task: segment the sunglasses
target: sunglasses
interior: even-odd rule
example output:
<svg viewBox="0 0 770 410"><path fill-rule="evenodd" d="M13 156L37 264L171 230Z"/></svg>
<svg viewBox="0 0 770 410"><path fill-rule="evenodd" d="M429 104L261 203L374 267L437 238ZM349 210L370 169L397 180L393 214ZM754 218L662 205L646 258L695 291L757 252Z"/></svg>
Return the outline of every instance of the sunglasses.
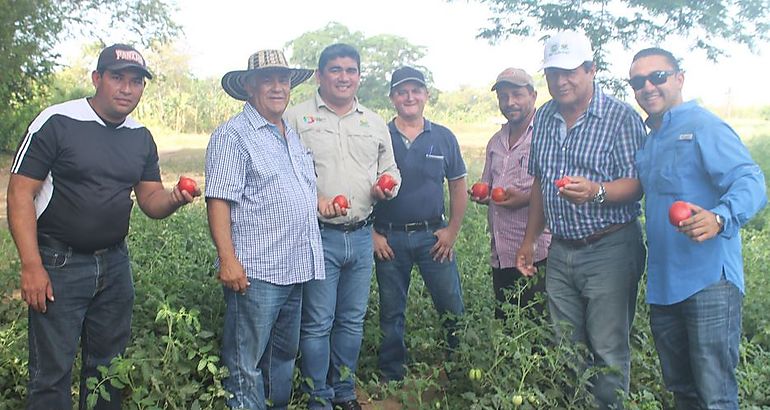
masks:
<svg viewBox="0 0 770 410"><path fill-rule="evenodd" d="M670 71L658 70L660 71L655 71L645 76L635 76L629 79L628 82L631 86L634 91L638 91L645 87L647 81L654 85L660 85L666 82L669 76L674 75L677 71Z"/></svg>

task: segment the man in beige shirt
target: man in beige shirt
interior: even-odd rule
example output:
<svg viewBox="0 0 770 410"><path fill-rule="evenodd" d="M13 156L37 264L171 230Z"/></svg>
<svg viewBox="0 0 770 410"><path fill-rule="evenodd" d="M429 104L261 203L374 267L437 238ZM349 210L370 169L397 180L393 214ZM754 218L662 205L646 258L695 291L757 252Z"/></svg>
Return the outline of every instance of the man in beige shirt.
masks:
<svg viewBox="0 0 770 410"><path fill-rule="evenodd" d="M312 280L304 284L303 307L300 339L301 369L304 378L313 382L302 386L310 396L308 407L312 409L331 409L334 405L345 410L361 408L356 399L354 377L363 334L363 321L367 306L373 265L372 233L370 216L374 203L395 196L401 176L396 166L389 131L383 119L357 102L356 94L360 80L360 56L353 47L343 44L334 44L324 49L320 55L317 76L320 88L314 97L287 110L285 117L290 126L297 130L303 143L311 152L315 163L322 242L324 249L326 279ZM396 186L383 190L377 182L385 173L395 180ZM347 209L332 199L338 195L344 195L349 205Z"/></svg>

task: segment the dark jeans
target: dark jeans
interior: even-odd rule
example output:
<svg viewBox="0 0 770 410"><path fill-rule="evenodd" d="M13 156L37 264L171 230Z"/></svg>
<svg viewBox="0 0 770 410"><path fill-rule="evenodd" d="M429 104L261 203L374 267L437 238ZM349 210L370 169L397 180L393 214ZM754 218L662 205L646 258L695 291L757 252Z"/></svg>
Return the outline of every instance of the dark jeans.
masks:
<svg viewBox="0 0 770 410"><path fill-rule="evenodd" d="M46 314L29 309L29 362L28 409L72 409L71 374L79 340L81 345L82 365L80 380L80 409L86 408L87 395L86 380L90 377L99 377L97 366L109 366L111 359L123 353L129 340L134 292L132 276L126 244L122 243L104 251L91 254L76 253L71 249L57 249L41 246L40 252L44 266L49 275L54 294L55 301L48 302ZM120 409L120 392L106 383L111 398L109 402L99 399L96 409Z"/></svg>
<svg viewBox="0 0 770 410"><path fill-rule="evenodd" d="M661 365L664 380L667 388L674 393L677 409L738 409L738 387L735 372L739 359L739 345L741 337L741 312L742 296L738 288L723 277L720 281L700 291L681 302L671 305L650 305L650 323Z"/></svg>
<svg viewBox="0 0 770 410"><path fill-rule="evenodd" d="M544 297L538 302L534 302L538 294L545 295L545 275L540 273L542 266L545 266L547 260L544 259L534 264L539 273L532 277L525 277L516 267L508 268L492 268L493 290L498 303L495 310L495 318L501 320L506 319L505 310L500 306L506 303L521 307L526 307L531 304L534 309L536 309L539 315L544 314L546 301ZM521 283L522 289L518 288L517 283Z"/></svg>
<svg viewBox="0 0 770 410"><path fill-rule="evenodd" d="M434 305L439 315L450 314L443 323L447 333L447 344L450 350L457 347L459 342L455 333L457 329L455 318L463 314L464 308L460 279L455 256L443 262L435 261L429 251L438 242L433 229L409 232L385 231L388 243L396 256L390 261L376 260L376 273L380 297L380 328L383 333L378 360L379 367L382 374L387 380L402 380L405 373L405 365L408 359L407 347L405 343L405 314L411 278L412 266L417 265L426 287L430 294Z"/></svg>

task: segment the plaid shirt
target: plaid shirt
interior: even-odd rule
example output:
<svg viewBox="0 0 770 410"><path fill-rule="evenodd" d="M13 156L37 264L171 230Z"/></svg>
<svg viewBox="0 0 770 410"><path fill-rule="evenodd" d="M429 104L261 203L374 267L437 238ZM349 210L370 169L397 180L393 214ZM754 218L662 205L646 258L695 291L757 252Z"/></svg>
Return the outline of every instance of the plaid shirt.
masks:
<svg viewBox="0 0 770 410"><path fill-rule="evenodd" d="M206 153L206 197L227 200L230 205L232 238L236 253L248 277L280 285L300 283L313 279L325 279L324 261L319 228L317 221L317 198L315 177L312 156L302 145L296 132L287 125L285 139L279 134L276 126L268 122L247 102L242 111L216 129L212 135Z"/></svg>
<svg viewBox="0 0 770 410"><path fill-rule="evenodd" d="M594 92L587 111L579 118L571 129L567 130L565 121L558 111L557 103L551 99L536 113L528 172L540 179L546 220L554 237L566 239L580 239L591 235L611 225L629 222L640 215L640 202L596 204L592 202L576 205L559 196L553 181L564 176L581 176L595 182L608 182L623 178L638 178L634 163L635 153L641 148L646 134L643 122L638 113L629 105L603 93L595 83Z"/></svg>

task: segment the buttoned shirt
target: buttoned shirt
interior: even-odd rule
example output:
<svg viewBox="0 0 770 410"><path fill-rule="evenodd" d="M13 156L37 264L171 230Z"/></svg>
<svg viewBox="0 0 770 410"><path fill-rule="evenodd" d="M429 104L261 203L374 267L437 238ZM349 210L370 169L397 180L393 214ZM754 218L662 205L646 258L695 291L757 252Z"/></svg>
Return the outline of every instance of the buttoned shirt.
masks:
<svg viewBox="0 0 770 410"><path fill-rule="evenodd" d="M557 102L552 100L543 105L535 115L530 159L528 172L538 178L541 186L546 220L554 237L573 240L585 238L611 225L630 222L641 214L639 202L614 203L606 202L601 204L590 201L577 205L560 196L554 181L564 176L581 176L595 182L608 182L623 178L637 178L634 162L634 154L642 146L646 132L640 116L631 106L603 93L595 83L594 90L588 109L577 120L571 129L567 129L566 122L559 112Z"/></svg>
<svg viewBox="0 0 770 410"><path fill-rule="evenodd" d="M376 200L371 193L372 187L383 173L389 174L399 183L394 190L395 195L399 190L401 177L395 162L390 135L383 118L361 105L355 99L352 111L340 116L329 108L317 92L315 97L288 109L284 115L285 120L299 133L302 142L312 153L314 161L319 195L327 198L331 198L341 194L346 196L350 205L346 215L329 219L318 216L322 221L336 224L358 222L366 219L371 213Z"/></svg>
<svg viewBox="0 0 770 410"><path fill-rule="evenodd" d="M229 202L232 237L237 257L249 277L279 285L285 285L325 278L324 261L319 228L316 217L317 207L316 186L312 158L294 130L285 125L285 140L277 128L258 113L251 104L246 103L242 111L217 128L212 135L206 153L206 197L225 200Z"/></svg>
<svg viewBox="0 0 770 410"><path fill-rule="evenodd" d="M487 144L485 162L481 180L491 187L511 188L529 195L534 178L527 173L533 127L531 123L525 132L511 146L509 138L511 128L507 122L490 140ZM514 209L498 205L491 200L488 205L488 224L491 237L491 252L490 265L495 268L510 268L516 266L515 255L523 240L528 218L528 206ZM551 234L546 230L537 240L535 248L534 261L541 261L547 257L547 250L551 240Z"/></svg>
<svg viewBox="0 0 770 410"><path fill-rule="evenodd" d="M722 275L744 292L743 264L741 250L740 228L767 203L765 177L735 132L723 121L694 102L687 102L674 107L664 114L660 129L651 132L642 150L637 153L637 165L645 196L646 231L648 243L648 274L647 303L667 305L677 303L720 280ZM725 221L723 231L714 238L696 243L669 223L668 210L671 204L678 200L689 202L720 215Z"/></svg>
<svg viewBox="0 0 770 410"><path fill-rule="evenodd" d="M447 128L424 119L423 131L408 145L403 141L404 137L396 126L394 120L388 124L397 164L403 179L399 195L391 200L379 203L375 209L376 223L381 224L404 224L441 219L444 213L444 180L452 181L465 177L467 173L458 142L454 134Z"/></svg>

